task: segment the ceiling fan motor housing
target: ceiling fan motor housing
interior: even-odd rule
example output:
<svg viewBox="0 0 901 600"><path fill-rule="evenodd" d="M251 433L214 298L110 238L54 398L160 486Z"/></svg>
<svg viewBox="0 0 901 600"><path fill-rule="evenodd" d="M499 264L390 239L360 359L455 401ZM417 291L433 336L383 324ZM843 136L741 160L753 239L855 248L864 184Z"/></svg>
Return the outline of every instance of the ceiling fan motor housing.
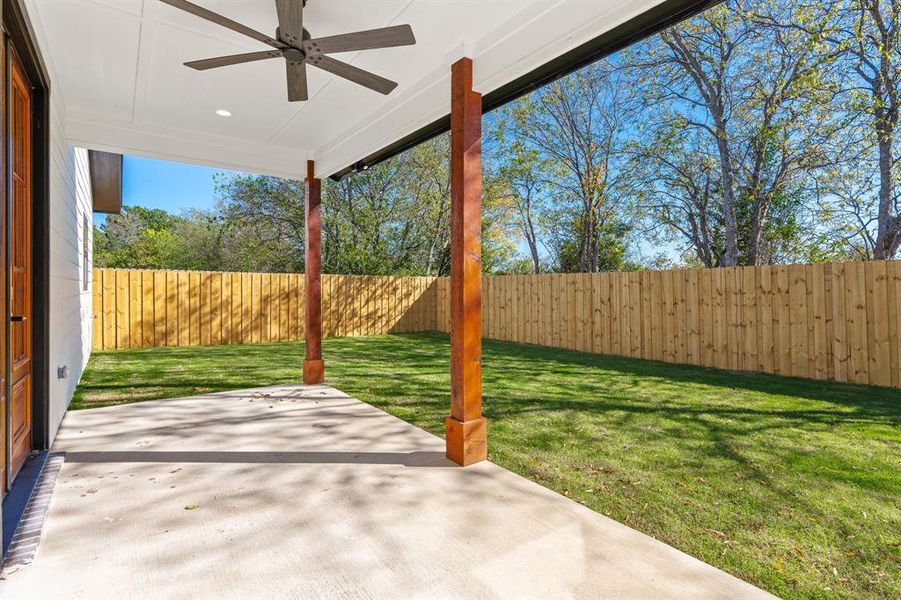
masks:
<svg viewBox="0 0 901 600"><path fill-rule="evenodd" d="M303 63L306 59L307 55L304 51L296 48L291 47L283 51L283 55L285 59L289 62L293 64L298 64Z"/></svg>

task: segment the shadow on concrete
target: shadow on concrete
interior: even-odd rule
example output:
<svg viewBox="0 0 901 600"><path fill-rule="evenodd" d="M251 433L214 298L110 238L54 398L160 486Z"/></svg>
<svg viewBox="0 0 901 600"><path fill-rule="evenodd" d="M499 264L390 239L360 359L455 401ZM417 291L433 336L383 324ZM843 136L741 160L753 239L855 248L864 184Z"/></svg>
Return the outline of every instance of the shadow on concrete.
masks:
<svg viewBox="0 0 901 600"><path fill-rule="evenodd" d="M71 463L193 463L243 464L348 464L399 465L409 467L458 467L441 452L420 451L408 452L313 452L309 451L281 452L239 451L235 452L207 451L71 451L65 453L65 461Z"/></svg>

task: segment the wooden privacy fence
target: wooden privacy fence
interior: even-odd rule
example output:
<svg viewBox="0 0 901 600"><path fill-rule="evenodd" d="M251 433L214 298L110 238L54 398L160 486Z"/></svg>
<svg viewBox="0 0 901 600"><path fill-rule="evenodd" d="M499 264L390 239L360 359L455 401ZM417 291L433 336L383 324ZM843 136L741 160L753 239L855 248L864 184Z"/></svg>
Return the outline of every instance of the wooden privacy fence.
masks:
<svg viewBox="0 0 901 600"><path fill-rule="evenodd" d="M483 335L489 338L670 362L886 386L901 387L901 261L592 274L565 274L485 277L483 291ZM227 273L94 269L93 347L99 349L262 342L303 339L303 275L291 274ZM322 275L323 335L328 337L436 330L449 332L449 282L448 278Z"/></svg>
<svg viewBox="0 0 901 600"><path fill-rule="evenodd" d="M247 343L298 340L304 337L304 279L302 274L279 274L103 269L93 271L93 348L98 349L116 349L165 346ZM322 275L322 304L323 336L332 337L435 330L435 278L331 275Z"/></svg>
<svg viewBox="0 0 901 600"><path fill-rule="evenodd" d="M489 338L671 362L885 386L901 387L901 261L873 262L618 273L485 277L483 288L483 336ZM449 331L449 282L444 279L438 281L438 322L443 331Z"/></svg>

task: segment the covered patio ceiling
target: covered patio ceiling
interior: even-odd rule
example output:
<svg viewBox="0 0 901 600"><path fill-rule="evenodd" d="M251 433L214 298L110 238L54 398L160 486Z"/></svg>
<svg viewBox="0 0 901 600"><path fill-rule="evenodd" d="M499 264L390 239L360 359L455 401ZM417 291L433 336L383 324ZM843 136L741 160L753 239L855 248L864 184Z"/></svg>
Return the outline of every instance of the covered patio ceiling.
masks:
<svg viewBox="0 0 901 600"><path fill-rule="evenodd" d="M363 161L374 162L449 127L450 65L463 56L474 59L474 89L483 94L483 108L487 111L549 80L715 2L705 0L308 0L303 21L313 38L404 23L412 25L417 42L415 46L339 54L337 58L396 81L399 87L386 97L313 68L309 69L309 101L288 103L283 60L270 60L199 72L182 66L188 60L269 49L263 44L154 0L25 0L52 82L52 91L63 99L65 136L70 143L94 149L294 178L304 177L307 159L316 159L316 177L341 174ZM195 0L197 4L273 36L277 22L274 0ZM233 113L228 119L215 114L220 108Z"/></svg>

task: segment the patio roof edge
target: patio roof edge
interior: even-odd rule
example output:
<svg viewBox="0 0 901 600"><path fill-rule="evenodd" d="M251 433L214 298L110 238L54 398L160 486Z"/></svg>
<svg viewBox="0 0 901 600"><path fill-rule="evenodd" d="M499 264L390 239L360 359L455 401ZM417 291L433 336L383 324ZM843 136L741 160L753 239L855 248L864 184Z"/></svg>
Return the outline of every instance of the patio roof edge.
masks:
<svg viewBox="0 0 901 600"><path fill-rule="evenodd" d="M722 2L722 0L666 0L636 17L547 62L528 73L483 95L482 110L484 114L501 107L543 86L644 39ZM446 132L450 130L450 113L436 120L331 175L331 179L336 181L363 168L375 165Z"/></svg>

